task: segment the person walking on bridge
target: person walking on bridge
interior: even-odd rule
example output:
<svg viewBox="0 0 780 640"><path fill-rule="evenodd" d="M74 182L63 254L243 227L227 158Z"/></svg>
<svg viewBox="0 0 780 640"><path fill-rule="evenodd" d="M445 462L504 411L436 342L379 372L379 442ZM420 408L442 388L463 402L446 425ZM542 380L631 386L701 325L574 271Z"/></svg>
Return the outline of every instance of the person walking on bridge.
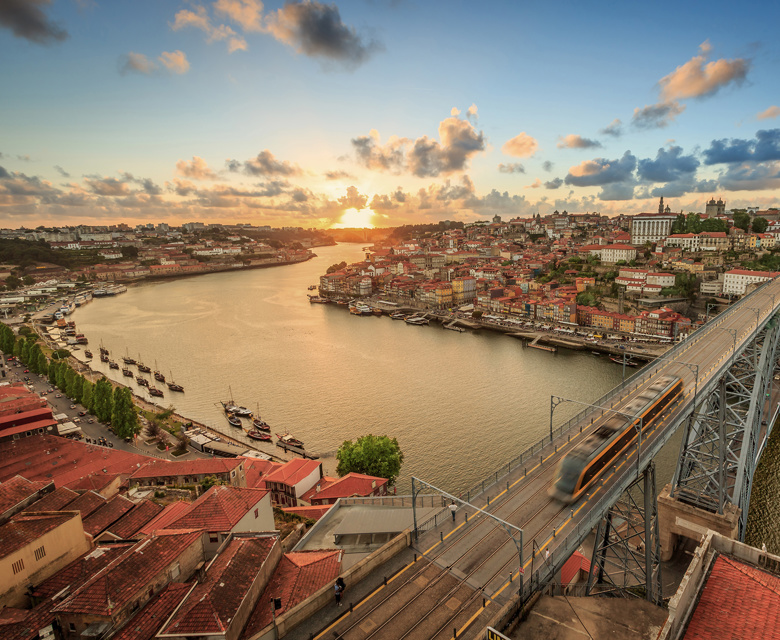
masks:
<svg viewBox="0 0 780 640"><path fill-rule="evenodd" d="M452 500L450 506L449 504L449 508L451 512L453 523L455 522L456 518L457 505L456 504L454 500Z"/></svg>

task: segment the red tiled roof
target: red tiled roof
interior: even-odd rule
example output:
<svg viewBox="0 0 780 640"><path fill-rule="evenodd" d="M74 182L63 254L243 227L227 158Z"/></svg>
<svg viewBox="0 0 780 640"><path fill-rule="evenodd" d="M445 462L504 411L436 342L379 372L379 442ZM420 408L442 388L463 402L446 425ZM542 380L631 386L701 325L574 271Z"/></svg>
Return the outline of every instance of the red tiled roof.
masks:
<svg viewBox="0 0 780 640"><path fill-rule="evenodd" d="M42 480L51 479L58 487L92 473L118 473L128 475L137 468L136 465L146 463L151 458L129 452L90 445L64 438L46 435L36 435L30 437L0 442L0 457L3 461L0 471L0 482L19 474L30 480Z"/></svg>
<svg viewBox="0 0 780 640"><path fill-rule="evenodd" d="M355 473L350 473L340 478L335 480L325 485L320 484L320 489L319 493L316 486L301 496L301 499L310 503L316 500L343 498L354 496L368 496L377 489L387 484L387 479L378 477Z"/></svg>
<svg viewBox="0 0 780 640"><path fill-rule="evenodd" d="M134 503L123 496L118 495L99 508L83 520L84 531L94 537L103 531L116 521L123 515L133 509Z"/></svg>
<svg viewBox="0 0 780 640"><path fill-rule="evenodd" d="M282 507L282 511L300 516L306 518L317 520L323 516L333 505L311 505L313 506Z"/></svg>
<svg viewBox="0 0 780 640"><path fill-rule="evenodd" d="M165 506L163 510L151 519L136 532L137 535L147 535L157 530L164 529L182 514L190 508L191 504L183 501L178 501Z"/></svg>
<svg viewBox="0 0 780 640"><path fill-rule="evenodd" d="M44 511L60 511L78 497L78 494L70 489L63 487L59 487L52 492L47 494L26 508L23 512L28 513Z"/></svg>
<svg viewBox="0 0 780 640"><path fill-rule="evenodd" d="M222 485L213 487L196 500L185 513L165 528L201 528L211 532L216 531L223 532L230 531L268 492L262 489L244 488Z"/></svg>
<svg viewBox="0 0 780 640"><path fill-rule="evenodd" d="M76 516L72 513L50 514L23 514L16 515L11 521L0 526L0 558L6 557L12 553L22 548Z"/></svg>
<svg viewBox="0 0 780 640"><path fill-rule="evenodd" d="M43 481L32 482L21 476L18 475L0 484L0 515L12 509L21 503L30 498L39 491L52 483Z"/></svg>
<svg viewBox="0 0 780 640"><path fill-rule="evenodd" d="M260 597L241 638L247 639L272 623L272 613L268 604L271 597L281 598L282 608L276 611L277 616L291 609L332 581L339 575L341 564L342 550L314 550L285 554L280 561L266 588Z"/></svg>
<svg viewBox="0 0 780 640"><path fill-rule="evenodd" d="M12 609L6 608L0 611L0 640L39 640L38 632L42 629L55 621L55 616L52 611L53 605L52 601L46 601L29 610Z"/></svg>
<svg viewBox="0 0 780 640"><path fill-rule="evenodd" d="M111 640L153 640L162 625L187 594L193 586L192 584L170 583L141 609Z"/></svg>
<svg viewBox="0 0 780 640"><path fill-rule="evenodd" d="M188 595L163 632L169 634L193 635L224 634L257 577L271 550L278 539L276 535L269 536L235 537L212 561L207 569L205 577Z"/></svg>
<svg viewBox="0 0 780 640"><path fill-rule="evenodd" d="M265 482L273 482L285 484L289 486L294 486L299 482L309 475L321 465L319 461L299 458L289 461L270 473L264 478Z"/></svg>
<svg viewBox="0 0 780 640"><path fill-rule="evenodd" d="M269 460L265 460L256 458L243 458L247 487L254 488L264 488L263 477L268 473L276 468L280 465Z"/></svg>
<svg viewBox="0 0 780 640"><path fill-rule="evenodd" d="M91 514L97 510L107 502L106 498L99 494L93 491L87 491L81 495L68 505L68 510L72 511L77 510L81 512L82 521L84 520Z"/></svg>
<svg viewBox="0 0 780 640"><path fill-rule="evenodd" d="M186 551L190 547L196 544L202 535L201 531L178 531L157 531L153 536L136 543L122 555L92 577L88 581L55 607L55 612L64 612L111 616L138 596L139 592Z"/></svg>
<svg viewBox="0 0 780 640"><path fill-rule="evenodd" d="M714 562L684 636L684 640L705 640L727 638L738 638L742 640L767 640L780 639L780 577L721 554Z"/></svg>
<svg viewBox="0 0 780 640"><path fill-rule="evenodd" d="M222 458L203 458L185 461L171 461L155 460L144 465L129 476L134 479L147 478L153 478L165 476L176 476L206 474L228 473L241 465L244 459L234 458L230 459Z"/></svg>
<svg viewBox="0 0 780 640"><path fill-rule="evenodd" d="M578 551L575 551L562 567L561 572L561 585L569 585L576 576L581 570L587 573L590 571L590 563L584 555Z"/></svg>
<svg viewBox="0 0 780 640"><path fill-rule="evenodd" d="M85 491L92 490L98 493L112 483L115 479L121 475L117 473L113 474L105 474L101 472L99 473L93 473L83 477L79 478L67 483L67 488L77 491Z"/></svg>
<svg viewBox="0 0 780 640"><path fill-rule="evenodd" d="M773 278L778 275L778 272L758 271L747 270L739 269L732 269L734 270L727 271L726 274L752 276L758 276L762 277Z"/></svg>
<svg viewBox="0 0 780 640"><path fill-rule="evenodd" d="M43 582L35 586L32 595L36 598L50 598L66 587L70 587L71 593L99 571L130 548L132 543L118 543L109 545L100 545L79 557L61 570Z"/></svg>
<svg viewBox="0 0 780 640"><path fill-rule="evenodd" d="M122 539L127 539L134 535L157 515L163 511L163 507L149 500L144 499L131 510L123 515L114 523L108 527L108 531Z"/></svg>

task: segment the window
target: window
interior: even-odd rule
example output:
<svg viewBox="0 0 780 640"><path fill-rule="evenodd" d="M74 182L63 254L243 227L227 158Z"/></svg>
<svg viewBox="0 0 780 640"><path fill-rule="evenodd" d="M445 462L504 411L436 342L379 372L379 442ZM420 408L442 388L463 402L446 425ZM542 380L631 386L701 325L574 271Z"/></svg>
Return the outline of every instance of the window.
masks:
<svg viewBox="0 0 780 640"><path fill-rule="evenodd" d="M75 623L71 622L69 624L69 631L70 633L74 633L76 632L76 628Z"/></svg>
<svg viewBox="0 0 780 640"><path fill-rule="evenodd" d="M23 559L21 559L13 563L12 567L14 575L20 573L24 568L24 563Z"/></svg>
<svg viewBox="0 0 780 640"><path fill-rule="evenodd" d="M34 550L35 559L37 560L41 560L42 558L46 556L45 546L40 546L40 547Z"/></svg>
<svg viewBox="0 0 780 640"><path fill-rule="evenodd" d="M209 542L212 543L217 543L219 540L219 538L217 534L210 534L209 537Z"/></svg>

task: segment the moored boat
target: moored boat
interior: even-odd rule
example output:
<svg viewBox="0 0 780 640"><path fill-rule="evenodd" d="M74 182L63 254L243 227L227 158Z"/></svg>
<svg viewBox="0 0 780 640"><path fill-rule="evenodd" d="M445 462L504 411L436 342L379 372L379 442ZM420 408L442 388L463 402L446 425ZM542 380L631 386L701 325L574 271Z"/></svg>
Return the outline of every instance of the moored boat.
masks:
<svg viewBox="0 0 780 640"><path fill-rule="evenodd" d="M412 316L404 319L407 324L418 325L428 325L429 321L427 318L419 316Z"/></svg>
<svg viewBox="0 0 780 640"><path fill-rule="evenodd" d="M329 299L320 297L321 296L314 296L310 295L309 298L310 303L315 304L327 304L331 301Z"/></svg>
<svg viewBox="0 0 780 640"><path fill-rule="evenodd" d="M242 428L242 423L239 417L238 417L231 413L227 414L227 419L230 425L234 427Z"/></svg>
<svg viewBox="0 0 780 640"><path fill-rule="evenodd" d="M85 351L85 355L87 358L91 358L93 357L93 353L91 351L87 350Z"/></svg>
<svg viewBox="0 0 780 640"><path fill-rule="evenodd" d="M171 391L182 392L184 392L184 387L172 381L166 383L168 387ZM172 371L170 377L172 378Z"/></svg>
<svg viewBox="0 0 780 640"><path fill-rule="evenodd" d="M636 367L639 365L638 361L633 360L628 357L625 360L625 365L631 367ZM614 362L622 365L624 362L623 358L618 356L610 356L610 360Z"/></svg>
<svg viewBox="0 0 780 640"><path fill-rule="evenodd" d="M255 429L250 429L252 430L247 431L247 436L253 440L266 441L270 442L272 439L271 434L263 433Z"/></svg>
<svg viewBox="0 0 780 640"><path fill-rule="evenodd" d="M137 384L148 387L150 386L149 380L146 379L140 376L137 376L136 379Z"/></svg>
<svg viewBox="0 0 780 640"><path fill-rule="evenodd" d="M147 366L140 362L138 362L137 365L139 371L145 373L151 373L151 368Z"/></svg>
<svg viewBox="0 0 780 640"><path fill-rule="evenodd" d="M136 360L130 357L128 352L123 358L122 357L123 361L126 365L132 365L136 364Z"/></svg>
<svg viewBox="0 0 780 640"><path fill-rule="evenodd" d="M158 369L156 361L155 362L155 370L153 373L154 379L160 382L165 382L165 377Z"/></svg>
<svg viewBox="0 0 780 640"><path fill-rule="evenodd" d="M122 372L125 377L133 377L133 372L125 367L125 368L122 369Z"/></svg>
<svg viewBox="0 0 780 640"><path fill-rule="evenodd" d="M163 397L164 395L163 391L155 387L150 386L148 390L151 396L159 397Z"/></svg>
<svg viewBox="0 0 780 640"><path fill-rule="evenodd" d="M113 361L109 361L109 368L112 369L119 369L119 364Z"/></svg>
<svg viewBox="0 0 780 640"><path fill-rule="evenodd" d="M253 418L252 424L254 428L262 431L266 431L270 432L270 426L266 422L261 419Z"/></svg>
<svg viewBox="0 0 780 640"><path fill-rule="evenodd" d="M291 446L296 447L302 449L304 448L304 443L298 439L288 433L286 434L276 434L278 440L277 445L282 446Z"/></svg>
<svg viewBox="0 0 780 640"><path fill-rule="evenodd" d="M106 354L102 353L101 352L100 357L101 362L109 362L109 356Z"/></svg>

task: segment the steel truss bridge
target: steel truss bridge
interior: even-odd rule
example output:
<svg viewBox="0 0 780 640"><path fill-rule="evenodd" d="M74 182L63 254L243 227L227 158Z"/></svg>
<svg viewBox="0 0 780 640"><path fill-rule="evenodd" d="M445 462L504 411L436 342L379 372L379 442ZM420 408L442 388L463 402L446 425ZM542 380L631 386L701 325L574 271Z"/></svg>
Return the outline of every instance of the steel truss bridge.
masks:
<svg viewBox="0 0 780 640"><path fill-rule="evenodd" d="M654 457L676 432L683 430L679 461L672 481L670 497L712 516L732 514L739 539L744 537L754 472L777 415L773 390L780 333L780 278L765 283L681 342L561 425L553 429L553 410L567 400L552 397L550 434L467 492L454 496L417 478L413 479L413 498L424 493L441 493L459 506L453 523L448 509L426 522L415 521L414 560L317 637L364 638L422 638L483 637L487 625L499 628L519 612L534 593L560 580L561 567L596 529L587 593L627 593L661 603L659 524ZM568 506L548 496L559 460L610 416L627 413L621 410L660 375L673 375L684 379L684 394L637 437L631 452L605 471L579 500Z"/></svg>

